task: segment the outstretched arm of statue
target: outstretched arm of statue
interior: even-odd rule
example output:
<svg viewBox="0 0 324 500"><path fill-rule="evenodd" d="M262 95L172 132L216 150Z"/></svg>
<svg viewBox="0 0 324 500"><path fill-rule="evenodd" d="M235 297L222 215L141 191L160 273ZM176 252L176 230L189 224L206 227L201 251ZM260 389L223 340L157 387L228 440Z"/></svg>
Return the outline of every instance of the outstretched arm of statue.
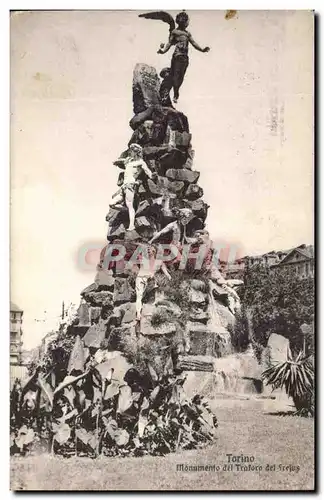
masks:
<svg viewBox="0 0 324 500"><path fill-rule="evenodd" d="M174 37L173 33L171 33L169 39L169 40L166 45L162 44L161 43L160 48L157 53L161 54L165 54L170 49L174 42Z"/></svg>
<svg viewBox="0 0 324 500"><path fill-rule="evenodd" d="M156 52L159 54L165 54L170 49L172 44L169 42L166 43L168 44L161 44L161 46L159 50Z"/></svg>
<svg viewBox="0 0 324 500"><path fill-rule="evenodd" d="M149 168L144 160L143 160L141 164L141 167L147 176L151 179L152 179L153 175L153 173Z"/></svg>
<svg viewBox="0 0 324 500"><path fill-rule="evenodd" d="M122 169L125 169L125 164L126 158L122 157L119 157L118 159L113 162L113 165L117 166Z"/></svg>
<svg viewBox="0 0 324 500"><path fill-rule="evenodd" d="M149 244L153 243L155 241L162 235L166 234L170 231L172 230L173 231L177 230L178 225L176 221L170 223L153 236L153 237L149 242Z"/></svg>
<svg viewBox="0 0 324 500"><path fill-rule="evenodd" d="M205 48L200 47L200 46L193 38L191 34L190 33L188 40L189 38L189 41L195 49L201 52L209 52L210 48L206 46Z"/></svg>
<svg viewBox="0 0 324 500"><path fill-rule="evenodd" d="M243 280L235 279L230 279L226 281L228 285L232 287L242 285L244 284L244 281Z"/></svg>

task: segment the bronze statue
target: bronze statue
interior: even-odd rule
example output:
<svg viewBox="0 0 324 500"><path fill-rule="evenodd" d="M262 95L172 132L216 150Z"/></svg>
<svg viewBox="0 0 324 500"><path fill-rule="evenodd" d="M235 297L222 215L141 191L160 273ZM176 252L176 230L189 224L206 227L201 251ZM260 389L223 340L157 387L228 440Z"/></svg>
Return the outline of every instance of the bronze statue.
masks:
<svg viewBox="0 0 324 500"><path fill-rule="evenodd" d="M160 73L160 77L162 78L162 81L160 85L159 94L162 106L173 108L173 106L169 95L173 85L173 81L171 72L171 68L167 67L168 68L163 68Z"/></svg>
<svg viewBox="0 0 324 500"><path fill-rule="evenodd" d="M189 63L188 50L189 41L195 49L201 52L207 52L211 49L209 47L201 48L198 44L187 30L189 23L189 15L184 11L180 12L176 17L175 21L169 13L162 11L141 14L138 16L148 19L157 19L169 24L169 40L166 45L161 44L158 53L161 54L165 54L170 49L172 45L175 45L175 49L172 57L171 64L170 73L174 95L173 103L177 103L179 96L179 90L181 86ZM177 23L177 27L175 26L175 22Z"/></svg>

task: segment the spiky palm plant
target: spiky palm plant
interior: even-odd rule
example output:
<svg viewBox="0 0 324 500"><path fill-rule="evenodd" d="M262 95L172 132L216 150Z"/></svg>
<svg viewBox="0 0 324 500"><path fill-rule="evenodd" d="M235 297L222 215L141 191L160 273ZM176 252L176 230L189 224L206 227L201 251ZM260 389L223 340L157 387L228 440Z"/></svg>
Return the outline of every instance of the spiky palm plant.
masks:
<svg viewBox="0 0 324 500"><path fill-rule="evenodd" d="M307 356L301 351L294 360L289 348L288 350L287 361L275 365L269 368L262 373L262 378L265 384L272 385L273 390L284 387L288 396L292 398L298 414L314 415L314 368L313 361L311 356Z"/></svg>

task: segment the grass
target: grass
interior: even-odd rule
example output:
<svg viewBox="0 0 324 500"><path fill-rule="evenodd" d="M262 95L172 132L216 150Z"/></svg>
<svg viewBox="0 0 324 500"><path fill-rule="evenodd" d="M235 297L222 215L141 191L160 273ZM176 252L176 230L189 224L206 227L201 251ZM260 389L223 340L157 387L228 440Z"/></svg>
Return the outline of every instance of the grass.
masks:
<svg viewBox="0 0 324 500"><path fill-rule="evenodd" d="M218 438L214 444L204 449L172 454L164 457L122 458L105 458L94 460L83 458L64 459L47 455L11 459L11 490L107 491L128 490L251 490L310 490L314 488L314 452L313 419L292 416L288 413L276 412L275 402L267 400L217 400L212 405L219 421ZM253 465L262 465L262 471L257 472L223 471L223 467L228 461L226 454L238 455L242 454L255 457ZM193 465L220 465L220 471L176 472L176 464ZM286 466L299 466L299 471L279 471L279 464ZM265 471L267 464L276 465L277 471Z"/></svg>

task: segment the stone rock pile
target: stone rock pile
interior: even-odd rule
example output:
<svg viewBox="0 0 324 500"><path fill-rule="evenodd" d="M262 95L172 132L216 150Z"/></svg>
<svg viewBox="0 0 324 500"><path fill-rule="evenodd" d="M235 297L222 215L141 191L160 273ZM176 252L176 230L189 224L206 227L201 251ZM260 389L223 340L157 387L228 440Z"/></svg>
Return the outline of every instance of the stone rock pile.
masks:
<svg viewBox="0 0 324 500"><path fill-rule="evenodd" d="M208 206L203 199L203 190L198 183L200 173L194 169L194 151L187 117L181 112L173 108L170 100L161 95L159 78L155 69L145 64L136 64L133 76L133 107L134 115L129 124L133 131L127 148L113 164L119 169L117 185L123 188L125 171L124 162L132 143L142 147L142 158L152 173L151 179L144 172L138 177L133 203L135 214L135 229L129 230L129 211L126 203L111 205L106 218L108 224L107 245L102 252L102 256L94 283L81 292L82 299L75 328L87 347L97 349L104 345L110 350L122 350L123 341L128 337L148 336L153 339L163 336L171 338L182 332L183 339L179 342L178 353L186 369L201 369L203 363L202 356L217 357L230 353L231 347L227 326L234 321L234 316L224 301L224 294L220 288L218 297L210 292L209 282L211 270L207 265L209 252L206 256L206 263L200 271L195 271L190 258L184 269L179 270L180 258L168 261L167 269L171 277L170 286L164 286L165 278L161 272L156 273L156 279L148 280L142 299L140 320L136 314L136 273L126 262L140 244L149 246L153 239L155 244L173 244L180 252L185 243L193 243L199 251L199 236L204 234ZM124 259L106 264L105 257L110 245L122 245L126 250ZM180 293L183 289L188 313L184 321L181 307L175 298L175 292ZM176 274L178 278L177 286L172 280ZM167 225L171 229L165 232Z"/></svg>

